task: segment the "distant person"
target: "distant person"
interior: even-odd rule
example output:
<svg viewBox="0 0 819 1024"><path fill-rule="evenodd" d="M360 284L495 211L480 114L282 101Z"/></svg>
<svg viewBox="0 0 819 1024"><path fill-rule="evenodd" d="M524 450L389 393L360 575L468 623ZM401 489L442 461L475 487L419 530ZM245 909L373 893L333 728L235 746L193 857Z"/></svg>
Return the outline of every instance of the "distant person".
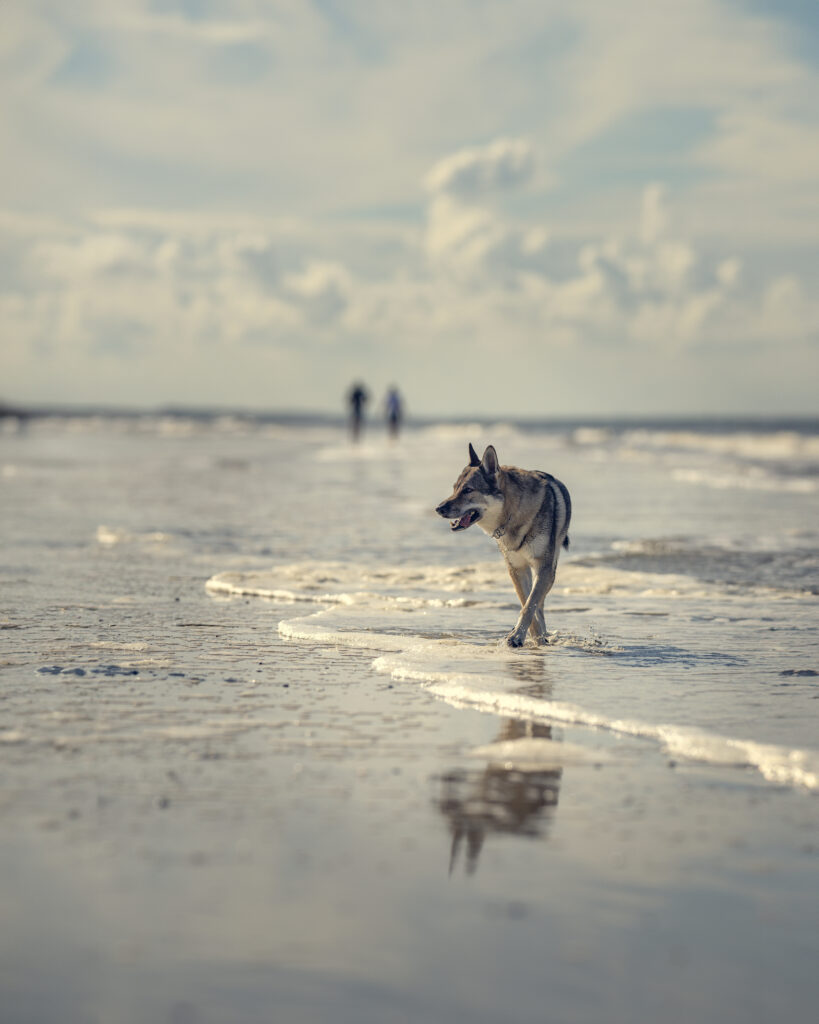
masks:
<svg viewBox="0 0 819 1024"><path fill-rule="evenodd" d="M401 396L396 387L391 386L386 394L385 404L388 430L391 437L396 438L398 437L403 416L403 409Z"/></svg>
<svg viewBox="0 0 819 1024"><path fill-rule="evenodd" d="M369 397L364 385L359 382L353 385L349 393L348 397L351 413L351 429L352 437L354 441L358 440L362 428L364 415L364 409Z"/></svg>

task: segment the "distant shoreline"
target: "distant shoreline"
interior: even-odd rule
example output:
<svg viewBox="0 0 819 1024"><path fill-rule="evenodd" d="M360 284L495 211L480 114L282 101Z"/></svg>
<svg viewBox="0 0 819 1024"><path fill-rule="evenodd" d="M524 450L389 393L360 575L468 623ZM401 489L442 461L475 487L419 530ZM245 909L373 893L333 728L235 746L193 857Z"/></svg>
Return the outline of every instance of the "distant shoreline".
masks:
<svg viewBox="0 0 819 1024"><path fill-rule="evenodd" d="M437 425L466 425L489 428L501 424L512 425L523 431L560 431L584 428L610 429L615 431L632 429L689 430L700 432L763 432L778 431L819 432L819 415L723 415L713 414L622 416L604 416L598 415L536 418L529 416L499 415L475 415L446 416L415 416L408 419L408 428L421 428ZM174 419L206 423L227 419L250 424L343 427L348 422L345 415L305 410L266 410L208 407L169 406L153 408L120 407L100 405L13 405L0 402L0 419L36 420L49 419L111 419L115 420ZM380 424L382 417L374 412L367 419L373 425Z"/></svg>

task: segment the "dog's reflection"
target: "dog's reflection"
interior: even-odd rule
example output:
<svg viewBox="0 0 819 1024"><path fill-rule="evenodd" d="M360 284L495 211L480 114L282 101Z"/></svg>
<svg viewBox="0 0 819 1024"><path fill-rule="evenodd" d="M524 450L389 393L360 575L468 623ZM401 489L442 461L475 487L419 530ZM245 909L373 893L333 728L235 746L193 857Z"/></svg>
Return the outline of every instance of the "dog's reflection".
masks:
<svg viewBox="0 0 819 1024"><path fill-rule="evenodd" d="M474 874L487 833L502 833L536 837L546 835L557 804L562 773L562 768L522 770L490 762L482 771L453 770L441 777L441 793L437 806L448 821L452 838L449 869L451 875L465 844L465 868L468 874ZM518 740L529 736L552 740L552 726L511 719L504 722L498 741Z"/></svg>

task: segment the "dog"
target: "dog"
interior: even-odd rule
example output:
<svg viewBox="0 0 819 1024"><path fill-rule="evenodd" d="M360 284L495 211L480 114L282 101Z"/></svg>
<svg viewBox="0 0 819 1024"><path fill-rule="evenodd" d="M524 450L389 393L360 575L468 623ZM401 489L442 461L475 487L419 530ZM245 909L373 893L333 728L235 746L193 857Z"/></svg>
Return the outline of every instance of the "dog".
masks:
<svg viewBox="0 0 819 1024"><path fill-rule="evenodd" d="M488 534L495 538L506 563L522 608L516 624L505 639L510 647L522 647L528 630L537 644L548 643L543 607L545 596L553 586L560 548L569 546L568 532L571 516L571 500L567 487L549 473L499 465L495 448L489 445L480 459L470 442L469 461L455 483L452 495L436 507L435 512L450 521L452 531L463 531L476 523Z"/></svg>

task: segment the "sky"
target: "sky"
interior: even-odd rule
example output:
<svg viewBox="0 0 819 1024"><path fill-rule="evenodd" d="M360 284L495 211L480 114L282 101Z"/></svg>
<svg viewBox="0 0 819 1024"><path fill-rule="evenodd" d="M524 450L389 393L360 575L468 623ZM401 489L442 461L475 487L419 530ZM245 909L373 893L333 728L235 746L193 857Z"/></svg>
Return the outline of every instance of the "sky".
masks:
<svg viewBox="0 0 819 1024"><path fill-rule="evenodd" d="M812 0L572 0L157 0L3 0L0 17L0 398L6 402L340 411L351 380L363 379L375 401L394 383L418 416L819 415L819 6Z"/></svg>

